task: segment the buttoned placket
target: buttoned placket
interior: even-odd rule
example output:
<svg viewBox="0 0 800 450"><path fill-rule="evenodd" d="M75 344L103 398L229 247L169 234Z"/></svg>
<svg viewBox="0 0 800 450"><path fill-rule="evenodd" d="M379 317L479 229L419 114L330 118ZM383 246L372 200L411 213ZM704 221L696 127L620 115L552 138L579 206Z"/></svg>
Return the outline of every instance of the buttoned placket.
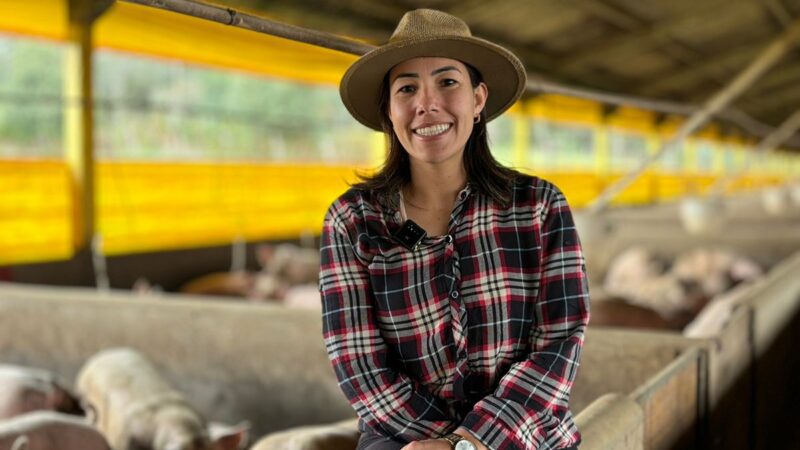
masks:
<svg viewBox="0 0 800 450"><path fill-rule="evenodd" d="M455 358L456 372L454 376L454 397L458 400L464 400L466 396L464 385L464 381L469 372L468 346L467 337L468 318L467 309L460 292L461 275L460 268L460 255L456 244L460 227L470 192L469 186L458 194L454 208L450 218L449 233L445 238L445 262L452 280L449 290L449 306L451 310L453 339L456 353Z"/></svg>
<svg viewBox="0 0 800 450"><path fill-rule="evenodd" d="M461 297L460 288L461 275L460 268L460 255L456 246L457 236L472 188L468 185L457 194L453 210L450 217L447 234L443 237L444 249L444 265L447 277L452 281L448 287L448 299L452 322L453 340L456 352L456 374L454 382L454 393L458 399L464 399L463 379L469 373L468 347L466 330L468 325L467 320L468 316L466 306ZM398 209L393 209L391 216L396 223L401 224L404 218Z"/></svg>

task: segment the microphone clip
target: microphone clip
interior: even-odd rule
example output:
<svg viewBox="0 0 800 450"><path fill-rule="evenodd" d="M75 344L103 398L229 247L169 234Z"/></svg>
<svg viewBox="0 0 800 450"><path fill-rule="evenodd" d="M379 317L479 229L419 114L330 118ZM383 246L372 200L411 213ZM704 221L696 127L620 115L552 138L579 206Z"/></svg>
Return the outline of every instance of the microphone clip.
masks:
<svg viewBox="0 0 800 450"><path fill-rule="evenodd" d="M411 220L406 220L398 231L394 235L395 240L397 241L406 248L411 251L416 251L422 241L427 235L426 231L420 226Z"/></svg>

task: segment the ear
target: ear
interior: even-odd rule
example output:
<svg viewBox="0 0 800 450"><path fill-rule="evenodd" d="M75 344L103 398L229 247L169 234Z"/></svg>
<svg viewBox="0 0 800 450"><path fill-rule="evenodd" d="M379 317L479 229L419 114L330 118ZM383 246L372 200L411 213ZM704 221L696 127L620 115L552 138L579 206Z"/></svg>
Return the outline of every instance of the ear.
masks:
<svg viewBox="0 0 800 450"><path fill-rule="evenodd" d="M88 422L95 426L99 426L99 414L96 408L89 401L84 398L83 397L80 401L80 406L83 411L86 418Z"/></svg>
<svg viewBox="0 0 800 450"><path fill-rule="evenodd" d="M214 422L208 423L208 430L209 436L212 442L212 448L215 450L238 450L242 448L247 444L250 426L249 422L243 422L234 426L227 425Z"/></svg>
<svg viewBox="0 0 800 450"><path fill-rule="evenodd" d="M11 450L28 450L29 446L29 440L28 436L23 434L18 436L13 442Z"/></svg>
<svg viewBox="0 0 800 450"><path fill-rule="evenodd" d="M484 82L481 82L478 86L474 88L475 102L475 107L473 115L478 115L484 109L486 102L488 98L488 88Z"/></svg>
<svg viewBox="0 0 800 450"><path fill-rule="evenodd" d="M268 266L274 255L274 246L271 244L261 244L256 247L255 250L256 257L262 269L266 268Z"/></svg>

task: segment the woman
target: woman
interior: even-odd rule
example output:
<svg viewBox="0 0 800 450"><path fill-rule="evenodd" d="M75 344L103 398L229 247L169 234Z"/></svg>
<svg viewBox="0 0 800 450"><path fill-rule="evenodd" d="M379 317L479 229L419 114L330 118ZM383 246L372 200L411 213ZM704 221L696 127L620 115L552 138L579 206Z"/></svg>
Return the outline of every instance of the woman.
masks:
<svg viewBox="0 0 800 450"><path fill-rule="evenodd" d="M360 418L360 449L544 449L573 448L581 440L568 407L569 393L575 376L588 318L587 282L582 254L566 199L554 185L498 165L489 152L485 124L514 104L525 87L525 72L518 58L500 46L472 37L464 21L435 10L415 10L404 15L389 42L362 57L350 67L339 85L343 102L354 117L369 128L385 131L390 141L387 160L379 172L351 188L333 203L325 218L322 243L321 286L325 343L340 385Z"/></svg>

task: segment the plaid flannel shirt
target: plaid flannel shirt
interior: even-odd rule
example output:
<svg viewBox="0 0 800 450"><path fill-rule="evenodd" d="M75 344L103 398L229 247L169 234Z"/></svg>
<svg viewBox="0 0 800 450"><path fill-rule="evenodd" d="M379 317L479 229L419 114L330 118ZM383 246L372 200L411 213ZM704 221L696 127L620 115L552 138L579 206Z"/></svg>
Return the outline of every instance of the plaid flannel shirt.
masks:
<svg viewBox="0 0 800 450"><path fill-rule="evenodd" d="M490 449L556 449L576 444L581 440L567 403L580 358L588 316L588 285L583 257L570 210L563 194L551 183L535 177L524 177L515 183L511 205L505 209L467 186L458 196L452 212L447 236L426 237L415 252L400 245L392 236L401 227L401 214L386 201L359 189L350 189L332 204L325 218L321 247L322 257L320 286L323 305L323 331L327 350L340 386L361 419L361 426L401 442L441 437L462 425Z"/></svg>

